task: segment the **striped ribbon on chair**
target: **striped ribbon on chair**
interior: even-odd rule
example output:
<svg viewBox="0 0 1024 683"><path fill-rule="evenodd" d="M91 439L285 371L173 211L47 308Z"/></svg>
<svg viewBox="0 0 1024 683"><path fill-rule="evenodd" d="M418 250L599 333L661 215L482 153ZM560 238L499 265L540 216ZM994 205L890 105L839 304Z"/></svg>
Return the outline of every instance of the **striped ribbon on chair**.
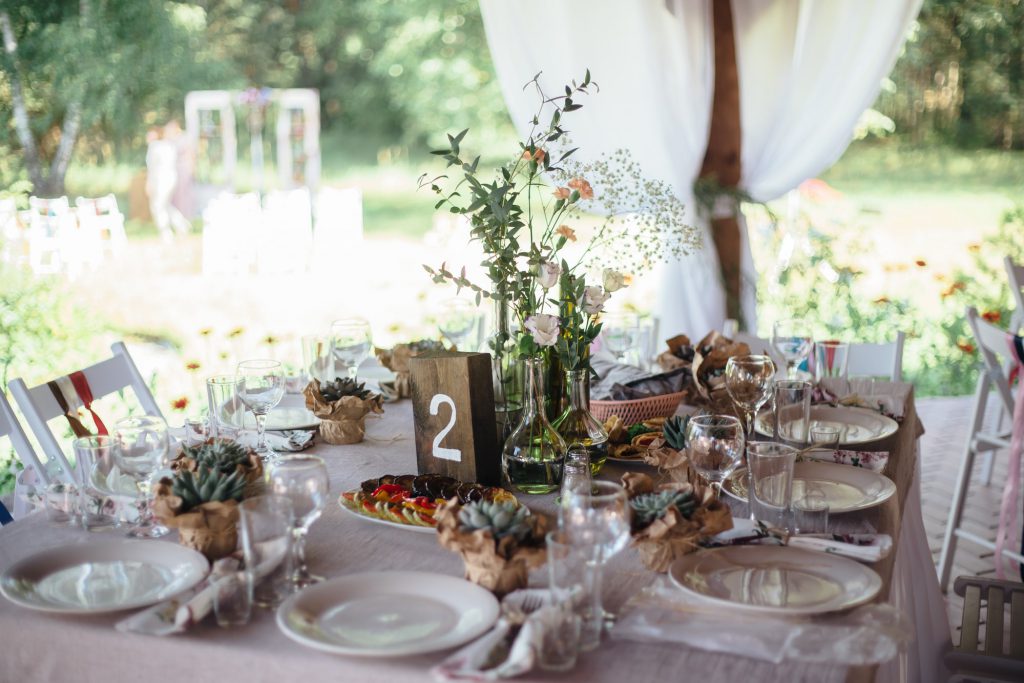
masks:
<svg viewBox="0 0 1024 683"><path fill-rule="evenodd" d="M81 371L77 371L68 375L78 395L81 400L85 409L92 415L97 431L98 435L108 435L108 431L101 419L92 407L93 399L91 388L85 374Z"/></svg>
<svg viewBox="0 0 1024 683"><path fill-rule="evenodd" d="M1008 538L1016 512L1019 494L1022 453L1024 449L1024 388L1019 383L1015 398L1010 449L1008 474L1002 496L995 548L996 576L1000 579L1004 579L1004 574L1002 552ZM1015 377L1021 381L1021 372L1024 367L1024 337L1017 335L1007 334L1007 341L1011 358L1016 362L1009 379L1011 385ZM1019 568L1022 580L1024 580L1024 563ZM1021 554L1024 554L1024 535L1022 533Z"/></svg>
<svg viewBox="0 0 1024 683"><path fill-rule="evenodd" d="M93 399L91 388L83 372L77 371L67 376L59 377L47 383L51 393L62 411L76 437L85 437L94 435L79 419L79 411L82 407L91 413L98 433L105 436L108 432L103 422L92 407Z"/></svg>

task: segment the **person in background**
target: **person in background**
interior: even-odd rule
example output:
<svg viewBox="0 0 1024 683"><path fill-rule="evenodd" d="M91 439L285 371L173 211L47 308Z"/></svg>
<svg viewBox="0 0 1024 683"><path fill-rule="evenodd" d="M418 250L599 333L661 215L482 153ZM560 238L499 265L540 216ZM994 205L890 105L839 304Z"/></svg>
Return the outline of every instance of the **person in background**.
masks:
<svg viewBox="0 0 1024 683"><path fill-rule="evenodd" d="M164 242L173 242L174 231L182 235L188 234L191 227L190 223L172 203L172 199L177 183L177 163L178 149L172 141L165 139L164 131L154 126L147 133L148 148L146 157L147 175L146 187L149 200L151 213Z"/></svg>
<svg viewBox="0 0 1024 683"><path fill-rule="evenodd" d="M194 154L192 146L189 139L183 132L179 123L176 119L172 119L164 126L164 139L172 143L176 150L176 164L177 180L171 202L188 220L194 217L193 191Z"/></svg>

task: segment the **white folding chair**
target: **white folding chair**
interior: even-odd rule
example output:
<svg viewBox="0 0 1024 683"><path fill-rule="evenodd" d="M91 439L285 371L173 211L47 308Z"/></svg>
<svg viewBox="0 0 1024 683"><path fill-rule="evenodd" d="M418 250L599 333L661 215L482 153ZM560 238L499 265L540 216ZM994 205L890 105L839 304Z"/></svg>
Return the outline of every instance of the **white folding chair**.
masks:
<svg viewBox="0 0 1024 683"><path fill-rule="evenodd" d="M23 260L25 246L24 241L24 232L19 222L17 206L15 200L11 198L0 199L0 260L12 264L16 264Z"/></svg>
<svg viewBox="0 0 1024 683"><path fill-rule="evenodd" d="M202 268L203 275L236 275L249 273L256 261L257 251L256 246L257 238L262 232L263 216L259 195L255 193L237 195L224 192L212 199L203 211Z"/></svg>
<svg viewBox="0 0 1024 683"><path fill-rule="evenodd" d="M311 198L307 188L269 192L264 200L262 230L258 244L257 269L260 274L281 274L306 272L309 262L313 243Z"/></svg>
<svg viewBox="0 0 1024 683"><path fill-rule="evenodd" d="M55 458L62 468L62 476L69 481L73 481L73 471L56 436L49 427L48 421L64 414L46 382L29 389L21 378L11 380L9 388L47 458ZM111 347L114 356L83 369L95 400L130 386L146 414L163 417L161 412L123 342L115 342Z"/></svg>
<svg viewBox="0 0 1024 683"><path fill-rule="evenodd" d="M33 196L29 198L30 212L30 223L28 232L29 252L29 264L35 274L48 274L57 273L76 258L74 251L77 222L71 211L67 197L48 199Z"/></svg>
<svg viewBox="0 0 1024 683"><path fill-rule="evenodd" d="M1013 399L1004 364L998 358L1008 359L1007 332L981 319L975 307L968 307L966 314L967 320L973 332L983 364L976 389L974 412L963 458L961 462L939 561L940 587L945 593L950 578L957 541L964 539L994 551L995 543L962 527L961 523L975 458L978 454L1010 447L1011 430L999 426L993 431L983 430L985 413L991 390L995 389L999 409L1012 417L1013 409ZM1024 564L1024 555L1004 548L1003 556Z"/></svg>
<svg viewBox="0 0 1024 683"><path fill-rule="evenodd" d="M902 377L902 362L905 337L904 332L898 332L895 341L883 343L851 343L849 348L848 365L848 377L888 377L892 381L900 381Z"/></svg>
<svg viewBox="0 0 1024 683"><path fill-rule="evenodd" d="M77 197L75 201L80 229L89 236L90 241L94 241L99 246L101 254L105 251L115 255L123 249L127 241L124 225L125 218L118 206L115 195L111 194L96 198Z"/></svg>
<svg viewBox="0 0 1024 683"><path fill-rule="evenodd" d="M26 434L17 419L4 393L0 392L0 438L5 436L10 439L16 454L26 469L31 468L39 479L44 482L49 483L49 478L44 465L40 460L29 442Z"/></svg>

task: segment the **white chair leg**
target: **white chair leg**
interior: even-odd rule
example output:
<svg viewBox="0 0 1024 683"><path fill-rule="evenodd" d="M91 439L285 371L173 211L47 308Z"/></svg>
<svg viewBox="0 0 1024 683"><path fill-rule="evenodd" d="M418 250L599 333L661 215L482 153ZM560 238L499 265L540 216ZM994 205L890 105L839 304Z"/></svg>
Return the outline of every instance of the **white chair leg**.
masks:
<svg viewBox="0 0 1024 683"><path fill-rule="evenodd" d="M990 486L993 472L996 451L991 450L984 453L983 456L982 467L980 477L982 484L987 487Z"/></svg>

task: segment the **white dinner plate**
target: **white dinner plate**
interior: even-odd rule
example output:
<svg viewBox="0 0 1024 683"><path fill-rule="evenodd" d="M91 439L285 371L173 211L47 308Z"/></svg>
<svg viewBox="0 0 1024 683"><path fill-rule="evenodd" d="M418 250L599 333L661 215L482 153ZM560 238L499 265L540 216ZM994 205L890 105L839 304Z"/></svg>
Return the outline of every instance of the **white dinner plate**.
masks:
<svg viewBox="0 0 1024 683"><path fill-rule="evenodd" d="M810 408L811 429L817 426L838 427L840 435L840 446L867 443L885 438L895 433L900 428L896 421L875 411L864 408L843 406L817 405ZM759 414L754 422L757 433L769 437L773 436L772 414L770 410Z"/></svg>
<svg viewBox="0 0 1024 683"><path fill-rule="evenodd" d="M384 571L344 576L308 587L286 600L277 610L277 625L286 636L308 647L336 654L375 657L400 656L434 652L459 646L481 635L491 627L499 616L499 602L490 592L461 578L431 573L406 571Z"/></svg>
<svg viewBox="0 0 1024 683"><path fill-rule="evenodd" d="M895 493L895 484L882 474L863 468L833 463L813 461L804 461L795 463L792 500L800 500L803 496L807 486L812 485L823 493L828 504L830 513L844 513L867 509L883 503ZM729 475L723 483L722 489L727 495L748 503L747 478L747 468L739 468Z"/></svg>
<svg viewBox="0 0 1024 683"><path fill-rule="evenodd" d="M429 527L410 524L403 524L362 513L345 505L343 498L339 496L338 501L339 505L343 511L362 520L376 523L399 529L423 533L436 534L436 527Z"/></svg>
<svg viewBox="0 0 1024 683"><path fill-rule="evenodd" d="M195 586L208 574L210 564L200 553L171 542L113 539L57 547L39 552L8 567L0 577L0 590L7 599L28 609L65 614L98 614L139 608L158 603Z"/></svg>
<svg viewBox="0 0 1024 683"><path fill-rule="evenodd" d="M305 407L305 397L300 394L286 394L278 405L267 415L266 430L271 431L287 431L292 430L315 429L319 426L321 420ZM248 430L256 430L256 424L254 416L246 410L243 420L243 427Z"/></svg>
<svg viewBox="0 0 1024 683"><path fill-rule="evenodd" d="M880 591L882 580L875 571L853 560L826 553L787 547L750 545L708 549L686 555L673 562L669 571L672 581L683 590L701 599L744 612L785 616L812 615L844 610L870 601Z"/></svg>

